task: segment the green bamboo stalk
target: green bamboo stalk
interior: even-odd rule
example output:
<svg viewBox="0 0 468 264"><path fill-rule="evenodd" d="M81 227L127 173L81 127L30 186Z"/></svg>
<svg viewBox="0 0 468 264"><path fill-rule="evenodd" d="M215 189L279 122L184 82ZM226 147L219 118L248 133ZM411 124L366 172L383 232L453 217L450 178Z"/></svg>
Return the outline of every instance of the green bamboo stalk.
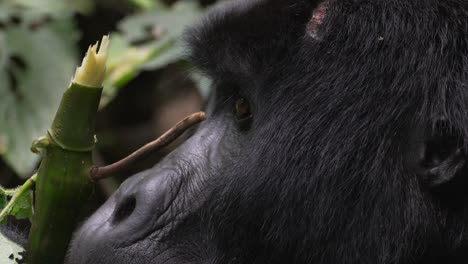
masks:
<svg viewBox="0 0 468 264"><path fill-rule="evenodd" d="M82 206L90 196L92 189L92 184L89 172L93 165L91 154L95 144L95 121L100 99L102 92L102 83L105 72L105 62L107 57L108 37L104 37L98 52L98 44L91 46L83 60L82 66L78 68L69 87L65 92L54 120L47 134L48 144L35 145L32 149L41 148L43 158L37 174L36 185L35 213L32 220L32 224L27 249L27 264L62 264L73 232L79 219Z"/></svg>

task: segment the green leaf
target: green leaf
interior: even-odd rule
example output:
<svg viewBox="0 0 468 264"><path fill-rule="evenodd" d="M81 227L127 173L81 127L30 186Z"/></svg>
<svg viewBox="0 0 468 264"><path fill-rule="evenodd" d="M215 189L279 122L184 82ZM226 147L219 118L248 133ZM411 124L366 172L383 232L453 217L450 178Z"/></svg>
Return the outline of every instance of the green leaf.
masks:
<svg viewBox="0 0 468 264"><path fill-rule="evenodd" d="M32 16L27 15L19 25L8 25L5 30L0 30L0 121L0 153L8 164L23 178L29 176L37 161L37 157L29 151L32 140L45 134L56 110L62 93L67 87L76 64L75 55L75 46L77 35L71 22L71 17L66 16L58 18L47 24L33 30L28 22Z"/></svg>
<svg viewBox="0 0 468 264"><path fill-rule="evenodd" d="M10 215L18 219L23 219L27 218L31 221L33 214L33 192L31 188L35 179L35 175L29 179L21 186L14 189L5 189L0 186L0 223L6 223L6 215ZM5 207L10 206L7 208Z"/></svg>
<svg viewBox="0 0 468 264"><path fill-rule="evenodd" d="M159 1L149 0L129 0L132 4L143 10L148 10L152 9L157 5L159 4L160 5Z"/></svg>
<svg viewBox="0 0 468 264"><path fill-rule="evenodd" d="M176 62L183 59L183 50L180 44L175 40L172 42L168 41L168 45L163 46L160 50L155 50L159 53L153 55L151 59L144 63L141 67L144 70L148 70L159 69L167 66L168 64Z"/></svg>
<svg viewBox="0 0 468 264"><path fill-rule="evenodd" d="M22 260L24 257L24 249L19 245L10 240L1 233L0 234L0 264L17 264L18 260Z"/></svg>
<svg viewBox="0 0 468 264"><path fill-rule="evenodd" d="M194 1L182 1L177 3L170 9L158 9L152 12L140 14L128 17L119 24L119 29L130 43L142 41L153 38L152 44L154 48L160 47L162 43L173 43L169 47L165 48L164 52L159 52L153 55L144 63L143 68L146 70L151 70L158 69L183 58L183 52L180 37L188 25L192 25L202 14L200 6Z"/></svg>
<svg viewBox="0 0 468 264"><path fill-rule="evenodd" d="M155 10L151 12L142 13L127 17L118 26L119 31L131 42L140 41L149 37L156 33L160 36L159 40L162 40L166 38L175 38L179 37L187 25L191 25L201 14L201 10L198 4L194 1L191 2L187 1L184 1L177 3L169 9L163 8Z"/></svg>
<svg viewBox="0 0 468 264"><path fill-rule="evenodd" d="M211 90L211 88L213 84L212 79L208 77L200 72L196 70L191 70L189 76L190 78L196 85L197 86L201 96L206 100L207 100Z"/></svg>
<svg viewBox="0 0 468 264"><path fill-rule="evenodd" d="M17 219L27 219L31 220L32 216L32 208L33 194L32 190L29 190L21 196L13 207L10 213L10 215L14 216Z"/></svg>
<svg viewBox="0 0 468 264"><path fill-rule="evenodd" d="M201 16L202 11L198 4L194 1L182 1L176 3L172 8L159 8L153 11L142 13L127 17L118 25L119 33L111 33L111 46L109 51L108 74L105 82L101 107L103 106L113 98L120 88L125 85L139 74L142 70L156 70L183 59L184 54L180 37L187 26L192 24Z"/></svg>
<svg viewBox="0 0 468 264"><path fill-rule="evenodd" d="M91 12L94 8L94 1L90 0L75 0L71 1L55 0L8 0L4 2L10 6L16 6L24 8L32 9L43 12L49 13L53 13L70 12L70 11L83 13L86 14Z"/></svg>
<svg viewBox="0 0 468 264"><path fill-rule="evenodd" d="M0 211L6 206L7 202L7 195L5 191L1 186L0 189Z"/></svg>

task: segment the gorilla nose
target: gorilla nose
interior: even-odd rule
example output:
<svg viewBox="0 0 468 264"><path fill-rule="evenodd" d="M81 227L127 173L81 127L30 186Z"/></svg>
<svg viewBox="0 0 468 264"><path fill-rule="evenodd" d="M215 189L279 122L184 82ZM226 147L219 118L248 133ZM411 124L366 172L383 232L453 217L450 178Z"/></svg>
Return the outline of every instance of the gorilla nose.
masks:
<svg viewBox="0 0 468 264"><path fill-rule="evenodd" d="M112 221L113 225L118 224L126 219L131 215L134 210L136 206L136 198L134 195L130 195L132 196L125 197L121 202L116 204L116 208L113 215Z"/></svg>
<svg viewBox="0 0 468 264"><path fill-rule="evenodd" d="M72 243L70 252L94 252L97 256L104 252L113 252L140 242L143 243L148 236L161 238L168 234L176 215L176 210L183 201L182 186L183 181L181 175L171 170L158 168L154 168L138 174L125 181L121 186L78 230ZM77 256L70 254L69 259L76 258L86 260L78 263L102 263L89 260L87 256ZM66 263L76 263L70 261Z"/></svg>
<svg viewBox="0 0 468 264"><path fill-rule="evenodd" d="M116 192L86 223L76 235L92 239L113 241L112 243L121 246L140 240L152 233L157 233L162 230L172 221L174 206L179 200L178 196L181 185L181 177L172 171L153 168L153 169L138 174L124 182ZM121 240L125 237L125 243Z"/></svg>
<svg viewBox="0 0 468 264"><path fill-rule="evenodd" d="M156 228L165 224L174 202L179 192L181 179L171 170L153 169L151 174L146 173L138 177L132 178L124 183L119 189L116 194L116 198L112 215L108 221L114 228L120 225L124 225L131 229L135 224L139 228L146 225L140 225L146 222L147 227L150 223L154 223Z"/></svg>

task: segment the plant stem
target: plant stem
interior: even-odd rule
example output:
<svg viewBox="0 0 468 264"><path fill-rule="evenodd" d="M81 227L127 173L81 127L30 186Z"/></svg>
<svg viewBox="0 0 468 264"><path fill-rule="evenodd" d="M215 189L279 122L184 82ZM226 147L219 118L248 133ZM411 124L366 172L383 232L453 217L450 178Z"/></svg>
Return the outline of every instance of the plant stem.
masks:
<svg viewBox="0 0 468 264"><path fill-rule="evenodd" d="M89 175L89 171L92 166L92 151L95 145L95 121L102 91L102 82L105 75L106 63L109 42L108 37L104 36L101 43L97 43L89 48L69 87L64 93L60 104L51 126L47 132L48 143L41 147L42 160L38 172L35 197L35 208L28 240L26 263L31 264L63 264L72 234L82 217L82 208L91 195L93 188Z"/></svg>
<svg viewBox="0 0 468 264"><path fill-rule="evenodd" d="M90 176L94 182L115 175L117 172L126 170L132 165L137 162L147 157L151 154L159 150L168 145L172 142L189 128L196 124L197 124L206 119L205 112L197 112L185 118L178 123L173 127L166 132L161 136L155 140L145 145L125 158L107 166L101 167L96 167L91 168L90 172Z"/></svg>
<svg viewBox="0 0 468 264"><path fill-rule="evenodd" d="M17 202L21 197L23 195L33 186L36 180L37 174L35 174L29 178L16 192L9 202L8 203L0 213L0 219L2 219L8 215L10 211Z"/></svg>

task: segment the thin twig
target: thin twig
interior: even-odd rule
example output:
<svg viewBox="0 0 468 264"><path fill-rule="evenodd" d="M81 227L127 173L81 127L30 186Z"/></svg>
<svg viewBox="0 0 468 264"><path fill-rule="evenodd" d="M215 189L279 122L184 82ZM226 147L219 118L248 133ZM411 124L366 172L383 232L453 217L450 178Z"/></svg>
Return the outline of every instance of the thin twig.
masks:
<svg viewBox="0 0 468 264"><path fill-rule="evenodd" d="M189 128L196 124L197 124L206 119L204 112L197 112L185 118L157 139L145 145L136 151L121 160L109 165L102 167L96 167L91 168L90 172L90 176L93 181L97 181L105 178L113 176L118 172L127 170L130 167L137 162L144 159L153 153L160 150L164 147L168 145L172 142Z"/></svg>

